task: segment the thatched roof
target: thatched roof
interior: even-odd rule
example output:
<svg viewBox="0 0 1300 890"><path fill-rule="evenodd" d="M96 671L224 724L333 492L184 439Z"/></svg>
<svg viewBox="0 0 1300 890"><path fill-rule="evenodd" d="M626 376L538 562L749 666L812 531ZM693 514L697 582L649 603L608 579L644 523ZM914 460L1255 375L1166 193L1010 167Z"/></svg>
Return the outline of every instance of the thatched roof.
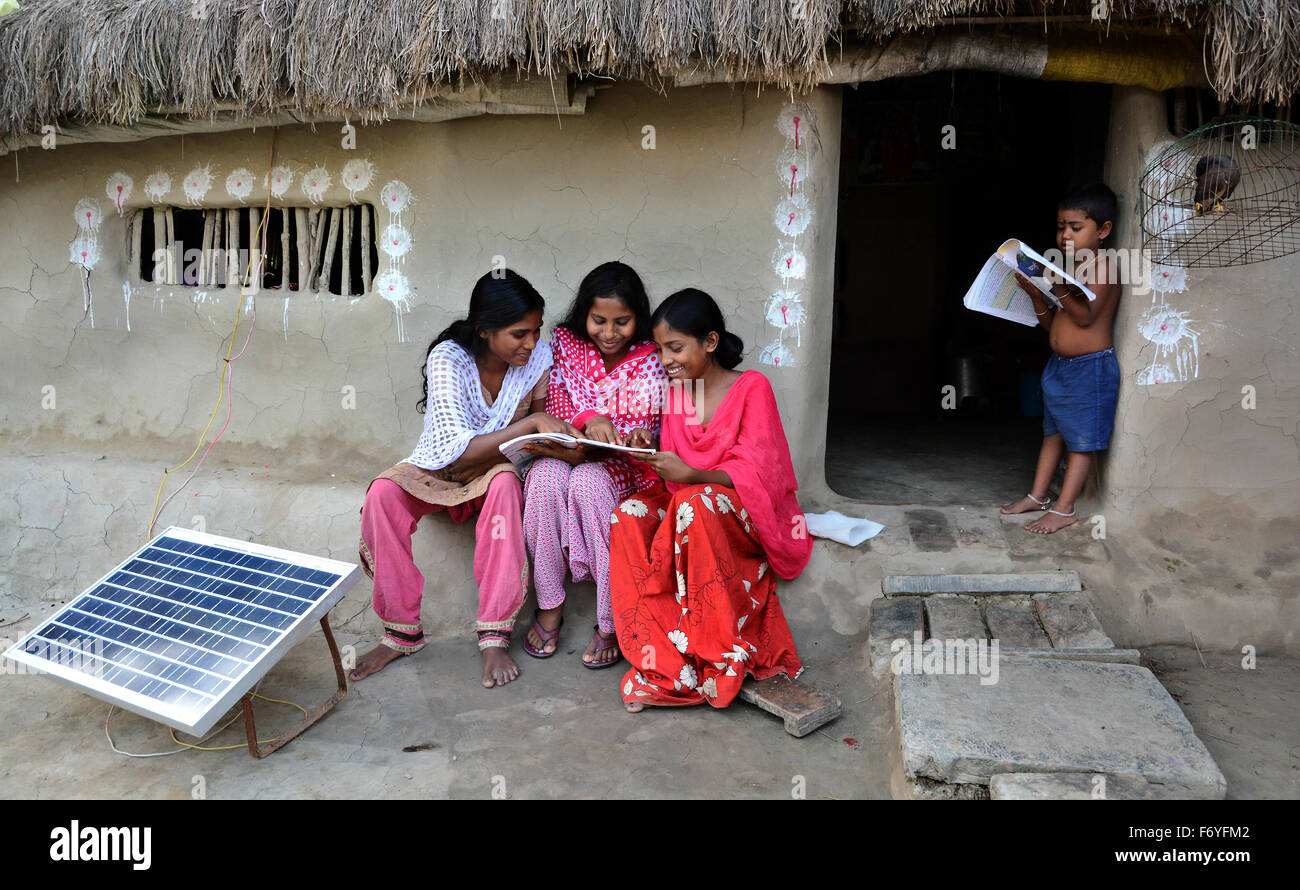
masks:
<svg viewBox="0 0 1300 890"><path fill-rule="evenodd" d="M869 42L934 28L969 29L989 24L956 17L1035 16L1044 20L1070 13L1086 23L1095 0L605 0L24 0L19 11L0 17L0 133L7 139L66 121L127 126L149 115L178 114L200 119L232 114L254 117L287 110L306 116L336 115L372 121L426 100L436 86L522 70L550 74L565 70L666 83L685 66L726 72L727 79L764 82L784 88L805 88L826 79L827 64L844 38ZM1093 26L1100 30L1132 21L1169 26L1204 39L1205 64L1210 81L1224 99L1285 102L1300 84L1300 5L1292 0L1108 0L1109 21Z"/></svg>

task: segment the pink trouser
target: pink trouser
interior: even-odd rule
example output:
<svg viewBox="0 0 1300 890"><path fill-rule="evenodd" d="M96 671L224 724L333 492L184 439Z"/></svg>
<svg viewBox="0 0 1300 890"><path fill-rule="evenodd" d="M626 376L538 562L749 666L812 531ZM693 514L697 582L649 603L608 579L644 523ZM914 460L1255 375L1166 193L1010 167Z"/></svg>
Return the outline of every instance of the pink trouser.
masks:
<svg viewBox="0 0 1300 890"><path fill-rule="evenodd" d="M587 462L574 467L555 458L539 458L528 468L523 525L524 535L533 564L534 585L540 609L552 609L564 605L566 568L575 582L594 577L597 593L597 617L600 630L608 635L615 630L609 596L609 566L611 515L623 495L602 462Z"/></svg>
<svg viewBox="0 0 1300 890"><path fill-rule="evenodd" d="M397 483L385 478L375 479L366 495L361 518L362 537L370 552L373 571L373 605L384 627L383 644L408 655L425 646L420 618L424 578L412 558L412 536L421 517L445 510L458 524L477 514L474 573L479 599L476 628L480 635L479 648L509 647L509 635L527 590L527 557L521 525L522 487L514 472L501 472L491 480L486 494L474 500L448 507L429 504L407 493Z"/></svg>

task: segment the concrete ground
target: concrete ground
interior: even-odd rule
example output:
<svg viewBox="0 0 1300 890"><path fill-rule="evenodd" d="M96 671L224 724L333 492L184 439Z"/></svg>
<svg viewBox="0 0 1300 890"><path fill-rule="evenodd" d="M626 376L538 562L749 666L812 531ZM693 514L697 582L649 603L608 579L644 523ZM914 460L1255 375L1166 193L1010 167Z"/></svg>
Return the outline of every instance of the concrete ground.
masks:
<svg viewBox="0 0 1300 890"><path fill-rule="evenodd" d="M503 690L480 687L479 656L468 633L474 604L467 563L472 530L425 520L417 534L416 556L428 576L424 619L434 640L424 652L352 687L339 708L285 748L260 761L240 749L139 759L114 754L103 735L108 706L48 677L0 674L0 796L55 798L189 798L201 787L207 798L484 798L501 788L508 797L787 798L799 789L809 798L888 798L899 759L889 683L872 680L867 657L867 615L883 574L1077 569L1086 586L1109 582L1110 552L1084 525L1050 537L1029 535L990 504L938 507L875 505L843 499L804 506L868 516L886 524L884 533L855 549L819 540L807 571L778 589L806 667L804 679L842 698L845 712L822 731L798 740L785 733L779 720L739 701L726 711L697 708L624 714L617 689L622 670L588 671L578 661L593 624L594 597L589 584L575 586L559 655L544 662L514 650L524 674ZM0 461L0 474L25 496L0 500L0 535L11 553L0 594L0 636L14 641L142 543L159 474L156 461L105 461L64 453ZM1262 658L1256 671L1231 671L1240 655L1206 653L1207 670L1193 649L1153 649L1151 668L1165 681L1227 777L1229 797L1294 797L1300 745L1294 703L1300 684L1300 659ZM184 493L191 505L164 517L164 526L201 510L209 531L353 561L359 498L366 480L281 478L261 462L219 467ZM333 673L318 631L288 654L264 679L261 694L311 707L332 693ZM332 613L339 643L363 651L375 643L377 626L369 609L369 583L363 579ZM111 722L117 747L137 754L175 749L165 728L119 710ZM280 704L257 703L263 739L294 723L299 713ZM236 723L207 744L241 745L243 728Z"/></svg>

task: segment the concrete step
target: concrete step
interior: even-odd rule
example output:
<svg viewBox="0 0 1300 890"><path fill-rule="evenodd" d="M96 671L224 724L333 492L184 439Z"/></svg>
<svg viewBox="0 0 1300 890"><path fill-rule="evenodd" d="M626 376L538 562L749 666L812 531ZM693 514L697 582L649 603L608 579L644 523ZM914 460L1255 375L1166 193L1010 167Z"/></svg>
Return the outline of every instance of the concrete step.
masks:
<svg viewBox="0 0 1300 890"><path fill-rule="evenodd" d="M971 783L988 785L993 777L1007 773L1100 773L1183 788L1190 797L1222 799L1227 785L1223 775L1173 699L1150 672L1142 666L1045 658L1003 657L994 661L994 675L902 673L893 676L904 775L958 784Z"/></svg>
<svg viewBox="0 0 1300 890"><path fill-rule="evenodd" d="M1104 631L1086 595L1079 593L1035 594L1033 598L1038 615L1054 648L1069 649L1114 649L1114 643Z"/></svg>
<svg viewBox="0 0 1300 890"><path fill-rule="evenodd" d="M1083 590L1079 576L1075 571L1033 571L1017 573L941 574L889 575L882 579L882 592L887 595L944 593L995 594L1018 592L1062 592Z"/></svg>
<svg viewBox="0 0 1300 890"><path fill-rule="evenodd" d="M978 604L974 597L949 594L940 594L924 597L924 601L929 631L926 638L947 639L988 639L988 633Z"/></svg>
<svg viewBox="0 0 1300 890"><path fill-rule="evenodd" d="M1028 595L988 596L984 602L984 617L992 639L998 639L1004 649L1008 647L1038 649L1052 649L1052 643L1039 622L1035 606Z"/></svg>
<svg viewBox="0 0 1300 890"><path fill-rule="evenodd" d="M989 786L990 797L994 800L1184 800L1197 798L1196 790L1176 785L1155 783L1131 776L1078 773L1011 773L992 776Z"/></svg>

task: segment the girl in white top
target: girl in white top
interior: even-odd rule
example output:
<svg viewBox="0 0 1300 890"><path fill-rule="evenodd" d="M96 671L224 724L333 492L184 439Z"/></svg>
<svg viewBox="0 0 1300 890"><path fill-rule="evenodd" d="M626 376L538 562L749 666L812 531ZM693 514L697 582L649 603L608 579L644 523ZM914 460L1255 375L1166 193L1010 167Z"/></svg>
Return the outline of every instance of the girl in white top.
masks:
<svg viewBox="0 0 1300 890"><path fill-rule="evenodd" d="M521 522L523 502L521 482L497 446L515 437L534 432L562 432L580 436L578 429L543 413L551 359L549 344L539 341L544 301L527 280L510 270L481 277L472 291L468 317L449 326L429 347L424 370L424 396L416 407L425 413L424 429L412 455L371 481L362 510L359 554L364 568L374 581L374 606L385 631L380 645L360 658L351 675L357 681L377 671L399 656L413 654L425 646L420 616L424 579L412 558L411 538L421 516L445 510L455 522L464 522L477 514L474 574L478 590L477 641L484 658L483 683L487 688L503 685L518 677L518 667L508 654L511 631L528 586L528 563Z"/></svg>

